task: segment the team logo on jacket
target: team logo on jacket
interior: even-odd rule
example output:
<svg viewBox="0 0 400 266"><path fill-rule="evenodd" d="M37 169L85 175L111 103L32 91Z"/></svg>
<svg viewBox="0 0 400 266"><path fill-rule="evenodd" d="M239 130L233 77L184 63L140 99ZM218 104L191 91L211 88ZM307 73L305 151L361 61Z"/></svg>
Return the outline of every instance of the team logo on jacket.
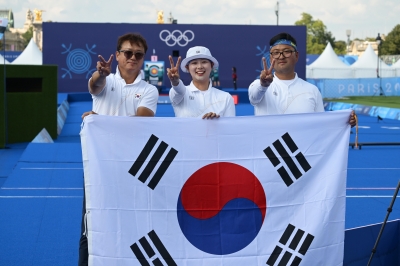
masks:
<svg viewBox="0 0 400 266"><path fill-rule="evenodd" d="M135 94L134 98L136 99L140 99L141 98L141 94Z"/></svg>
<svg viewBox="0 0 400 266"><path fill-rule="evenodd" d="M177 214L180 227L187 240L198 249L210 254L221 255L230 254L241 250L251 243L257 237L265 218L267 205L265 193L263 188L257 177L247 169L237 164L225 162L220 162L207 165L201 168L191 175L182 187L177 204Z"/></svg>

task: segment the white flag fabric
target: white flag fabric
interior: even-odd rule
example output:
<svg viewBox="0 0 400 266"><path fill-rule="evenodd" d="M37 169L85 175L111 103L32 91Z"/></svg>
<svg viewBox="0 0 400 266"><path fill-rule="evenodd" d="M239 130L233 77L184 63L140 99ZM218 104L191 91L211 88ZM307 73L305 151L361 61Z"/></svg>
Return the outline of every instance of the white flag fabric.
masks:
<svg viewBox="0 0 400 266"><path fill-rule="evenodd" d="M185 266L240 265L342 265L343 261L347 164L350 127L348 123L350 110L321 113L248 117L231 117L208 120L192 118L164 118L116 117L93 115L86 117L81 134L85 182L89 255L89 265L181 265Z"/></svg>

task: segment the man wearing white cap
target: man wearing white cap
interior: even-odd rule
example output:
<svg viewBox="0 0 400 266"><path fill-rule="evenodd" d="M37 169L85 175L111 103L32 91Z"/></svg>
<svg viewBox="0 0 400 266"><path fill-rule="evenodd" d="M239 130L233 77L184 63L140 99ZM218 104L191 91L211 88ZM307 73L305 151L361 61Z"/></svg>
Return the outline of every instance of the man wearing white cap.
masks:
<svg viewBox="0 0 400 266"><path fill-rule="evenodd" d="M181 70L191 75L192 81L188 87L184 85L179 76L180 56L175 66L171 56L168 56L172 67L167 69L167 74L171 82L172 87L169 94L176 117L202 117L203 119L216 118L223 116L227 117L231 116L235 116L235 108L232 97L229 93L217 89L213 87L210 78L210 74L213 67L218 67L218 61L214 58L206 47L198 46L191 48L187 51L186 58L182 61Z"/></svg>

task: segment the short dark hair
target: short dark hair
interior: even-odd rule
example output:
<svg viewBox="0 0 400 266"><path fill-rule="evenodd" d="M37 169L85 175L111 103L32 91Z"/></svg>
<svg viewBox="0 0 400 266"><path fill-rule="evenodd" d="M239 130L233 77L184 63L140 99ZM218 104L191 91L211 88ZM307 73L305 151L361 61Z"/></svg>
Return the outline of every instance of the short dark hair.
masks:
<svg viewBox="0 0 400 266"><path fill-rule="evenodd" d="M296 39L294 37L287 33L280 33L271 38L269 43L271 47L276 41L277 41L282 39L291 41L292 42L296 45L297 45Z"/></svg>
<svg viewBox="0 0 400 266"><path fill-rule="evenodd" d="M147 43L144 37L137 33L128 33L119 37L117 43L117 51L121 50L122 45L125 41L129 41L131 44L135 44L143 48L144 48L146 54L148 48Z"/></svg>

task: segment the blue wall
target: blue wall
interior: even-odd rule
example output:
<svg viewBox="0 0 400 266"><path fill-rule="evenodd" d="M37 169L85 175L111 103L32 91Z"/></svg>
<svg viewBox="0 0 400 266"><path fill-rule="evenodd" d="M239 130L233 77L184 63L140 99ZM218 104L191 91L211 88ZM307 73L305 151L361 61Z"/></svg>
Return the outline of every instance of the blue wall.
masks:
<svg viewBox="0 0 400 266"><path fill-rule="evenodd" d="M233 88L231 76L233 66L237 67L238 87L245 88L258 76L262 66L261 58L269 53L269 39L280 32L288 32L296 38L300 56L296 71L301 78L305 79L306 51L306 26L267 26L245 25L208 25L176 24L121 24L99 23L51 23L43 22L43 64L53 64L58 65L58 72L59 92L80 92L87 91L87 80L95 69L97 57L100 53L107 60L111 54L115 54L117 37L128 32L139 32L146 38L149 48L144 61L149 61L154 49L159 61L165 61L165 66L169 68L168 55L172 55L172 51L179 51L180 56L185 57L188 48L199 45L208 47L213 55L220 62L219 75L222 88ZM194 34L187 32L185 36L191 41L181 40L180 44L174 43L171 39L168 44L160 38L160 33L164 31L161 35L164 40L167 35L176 30L181 32L190 31ZM190 79L189 74L180 72L184 83L188 83ZM170 86L169 81L164 70L164 86ZM117 63L114 59L113 68L115 69ZM175 37L181 36L176 32Z"/></svg>

